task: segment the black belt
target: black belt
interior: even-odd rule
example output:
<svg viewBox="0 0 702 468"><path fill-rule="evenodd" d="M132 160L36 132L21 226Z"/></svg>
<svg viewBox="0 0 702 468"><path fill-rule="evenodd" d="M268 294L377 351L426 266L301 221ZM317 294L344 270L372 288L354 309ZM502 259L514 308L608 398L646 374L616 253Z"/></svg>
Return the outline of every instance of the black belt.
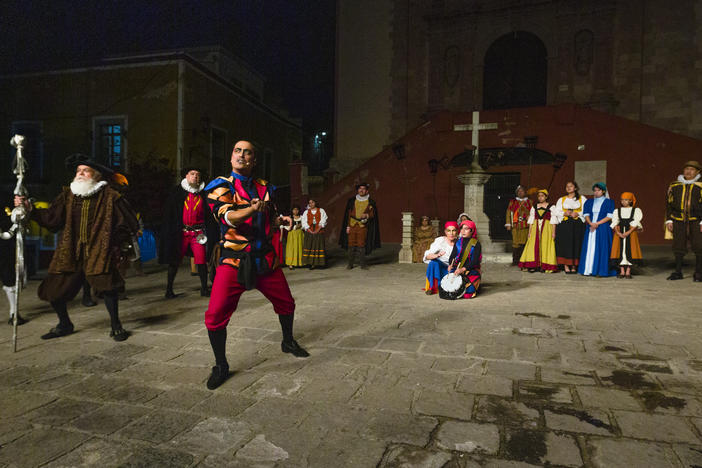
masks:
<svg viewBox="0 0 702 468"><path fill-rule="evenodd" d="M198 224L194 225L184 225L183 227L183 231L189 232L193 232L201 230L203 230L205 226L204 224Z"/></svg>

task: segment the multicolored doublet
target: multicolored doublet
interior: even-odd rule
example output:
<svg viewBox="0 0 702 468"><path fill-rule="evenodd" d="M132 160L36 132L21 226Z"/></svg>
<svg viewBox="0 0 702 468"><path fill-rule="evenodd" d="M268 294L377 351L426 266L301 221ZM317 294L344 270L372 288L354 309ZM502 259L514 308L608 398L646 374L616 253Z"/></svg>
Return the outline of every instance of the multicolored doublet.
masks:
<svg viewBox="0 0 702 468"><path fill-rule="evenodd" d="M272 203L275 188L264 180L247 178L232 172L229 178L219 177L208 184L205 189L208 193L208 203L219 224L221 236L220 264L226 264L236 268L248 268L250 273L263 274L273 270L279 266L279 260L275 254L271 243L274 231L271 226L276 215L274 208L270 206L263 212L257 212L247 219L237 224L230 224L226 217L227 213L249 207L252 199L257 198L267 203Z"/></svg>
<svg viewBox="0 0 702 468"><path fill-rule="evenodd" d="M248 178L234 172L228 177L220 177L212 181L205 189L208 193L208 203L219 225L221 235L220 240L220 259L212 289L209 305L205 315L205 325L210 332L225 328L237 306L240 296L245 291L256 287L273 305L275 313L281 315L290 315L294 313L295 303L275 252L272 243L274 233L277 229L274 224L277 214L273 203L274 187L263 180ZM252 200L258 198L268 204L262 212L255 212L247 218L235 223L230 222L227 218L228 213L251 207Z"/></svg>

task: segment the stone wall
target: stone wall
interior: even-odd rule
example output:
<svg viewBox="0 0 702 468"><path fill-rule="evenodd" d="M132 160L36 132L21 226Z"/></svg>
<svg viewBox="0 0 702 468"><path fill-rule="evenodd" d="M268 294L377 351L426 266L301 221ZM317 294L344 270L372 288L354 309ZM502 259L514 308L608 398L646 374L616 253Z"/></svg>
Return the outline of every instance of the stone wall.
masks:
<svg viewBox="0 0 702 468"><path fill-rule="evenodd" d="M380 151L380 145L393 142L441 110L468 111L482 108L483 66L486 51L495 40L514 31L525 31L535 35L545 44L548 63L547 105L574 103L697 138L702 137L702 0L679 0L672 8L669 3L651 0L556 0L552 2L496 0L488 2L473 0L387 0L392 8L374 8L373 15L385 14L391 29L390 40L391 46L389 98L390 122L386 122L388 108L381 94L387 83L382 80L368 90L349 82L339 66L338 92L349 94L346 86L355 86L358 101L372 97L381 111L371 118L375 130L366 136L358 127L361 116L337 106L338 159L347 158L344 141L368 136L375 143L361 146L364 151ZM350 53L359 62L364 49L353 42L353 50L339 40L337 57L341 64ZM344 25L344 16L364 11L360 5L340 1L340 28ZM387 63L374 59L366 63L384 67L369 74L384 72ZM376 24L385 23L379 16L372 16ZM372 155L364 153L363 160Z"/></svg>

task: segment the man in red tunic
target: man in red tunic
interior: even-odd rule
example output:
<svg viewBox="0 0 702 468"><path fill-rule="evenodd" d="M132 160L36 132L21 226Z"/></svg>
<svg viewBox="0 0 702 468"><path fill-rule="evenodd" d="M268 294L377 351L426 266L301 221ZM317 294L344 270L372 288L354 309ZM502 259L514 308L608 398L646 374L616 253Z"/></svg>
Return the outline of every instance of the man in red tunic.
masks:
<svg viewBox="0 0 702 468"><path fill-rule="evenodd" d="M515 190L516 197L510 200L507 210L505 228L509 231L511 231L512 237L513 256L512 265L516 266L518 263L528 238L529 226L527 223L532 205L531 201L526 195L526 191L523 186L519 185Z"/></svg>
<svg viewBox="0 0 702 468"><path fill-rule="evenodd" d="M283 337L280 350L298 357L310 356L293 338L293 323L295 303L273 247L272 240L280 222L291 223L291 218L278 216L273 198L275 188L266 181L251 177L256 160L254 147L249 141L240 141L235 144L231 159L232 171L229 177L219 177L208 184L206 188L209 206L217 221L220 229L220 245L221 255L215 278L208 308L205 314L205 323L215 359L215 365L207 382L207 388L212 390L221 385L229 376L229 367L226 357L226 328L243 292L256 287L272 304L281 325Z"/></svg>
<svg viewBox="0 0 702 468"><path fill-rule="evenodd" d="M183 172L184 176L179 185L175 187L167 200L164 210L164 219L161 231L159 251L159 263L168 265L167 287L165 297L170 299L177 297L173 290L174 281L183 256L190 252L196 264L201 284L200 295L205 297L209 296L207 266L208 252L216 240L217 236L216 226L203 191L202 173L197 167L188 167Z"/></svg>

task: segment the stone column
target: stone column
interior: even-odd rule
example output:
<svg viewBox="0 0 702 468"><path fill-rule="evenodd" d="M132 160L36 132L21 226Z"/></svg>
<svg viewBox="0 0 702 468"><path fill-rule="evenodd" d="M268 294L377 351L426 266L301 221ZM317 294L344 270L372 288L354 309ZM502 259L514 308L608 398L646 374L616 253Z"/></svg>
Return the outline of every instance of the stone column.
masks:
<svg viewBox="0 0 702 468"><path fill-rule="evenodd" d="M432 218L431 223L435 237L439 237L439 236L443 235L443 230L440 229L440 220L437 218Z"/></svg>
<svg viewBox="0 0 702 468"><path fill-rule="evenodd" d="M399 263L412 263L412 240L413 218L413 212L402 212L402 240L401 249L399 253Z"/></svg>
<svg viewBox="0 0 702 468"><path fill-rule="evenodd" d="M468 171L458 176L458 178L464 185L464 210L471 218L476 223L478 232L478 238L481 244L484 261L499 262L511 262L511 255L506 253L507 244L504 242L494 242L490 239L489 230L489 217L483 212L484 200L484 186L492 176L474 165Z"/></svg>

